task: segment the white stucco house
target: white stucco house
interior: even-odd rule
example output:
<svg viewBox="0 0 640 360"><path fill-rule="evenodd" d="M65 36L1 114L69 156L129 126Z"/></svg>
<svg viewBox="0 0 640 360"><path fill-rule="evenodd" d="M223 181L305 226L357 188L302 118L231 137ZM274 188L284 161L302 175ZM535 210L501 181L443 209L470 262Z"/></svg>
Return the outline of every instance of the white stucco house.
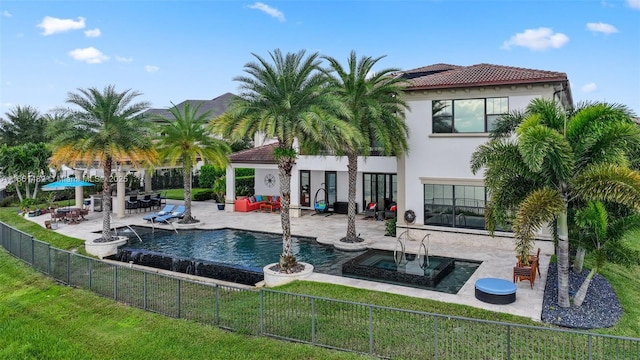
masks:
<svg viewBox="0 0 640 360"><path fill-rule="evenodd" d="M487 141L493 121L502 114L517 110L524 110L533 98L548 98L558 100L566 109L573 106L570 86L566 73L487 64L464 66L444 64L435 64L402 72L409 84L405 94L410 109L405 114L409 132L409 152L398 157L374 156L358 158L357 195L358 211L363 211L365 205L372 201L387 207L390 203L398 203L398 215L409 209L416 213L416 222L410 226L415 229L487 233L484 229L484 209L487 197L483 182L483 173L473 175L470 169L471 155L477 147ZM333 211L342 212L348 195L347 162L345 157L300 155L292 172L291 187L291 216L301 216L301 209L313 209L316 194L320 188L325 189L327 200ZM227 172L227 211L234 211L233 169L237 167L255 167L255 194L276 195L279 189L277 164L271 155L273 145L267 140L256 137L255 148L231 155L231 165ZM398 226L407 226L399 215Z"/></svg>

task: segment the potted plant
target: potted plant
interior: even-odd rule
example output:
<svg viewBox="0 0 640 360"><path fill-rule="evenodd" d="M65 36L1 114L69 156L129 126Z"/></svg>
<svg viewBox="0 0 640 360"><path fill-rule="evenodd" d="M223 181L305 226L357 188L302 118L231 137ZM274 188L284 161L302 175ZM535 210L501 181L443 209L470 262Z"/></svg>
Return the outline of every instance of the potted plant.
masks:
<svg viewBox="0 0 640 360"><path fill-rule="evenodd" d="M225 204L226 182L226 178L225 176L221 176L214 181L213 186L213 191L216 196L217 206L219 210L224 210L225 208Z"/></svg>

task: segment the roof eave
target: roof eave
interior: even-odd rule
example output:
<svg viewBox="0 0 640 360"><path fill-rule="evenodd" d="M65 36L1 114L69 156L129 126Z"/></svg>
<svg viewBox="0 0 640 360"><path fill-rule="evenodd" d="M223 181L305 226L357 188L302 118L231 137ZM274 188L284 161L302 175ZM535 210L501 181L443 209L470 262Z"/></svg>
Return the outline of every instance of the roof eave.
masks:
<svg viewBox="0 0 640 360"><path fill-rule="evenodd" d="M553 78L545 78L530 80L499 81L478 83L456 84L432 85L407 87L404 91L434 90L441 89L463 88L472 87L499 86L508 85L526 85L531 84L552 83L563 82L567 81L567 77L555 77Z"/></svg>

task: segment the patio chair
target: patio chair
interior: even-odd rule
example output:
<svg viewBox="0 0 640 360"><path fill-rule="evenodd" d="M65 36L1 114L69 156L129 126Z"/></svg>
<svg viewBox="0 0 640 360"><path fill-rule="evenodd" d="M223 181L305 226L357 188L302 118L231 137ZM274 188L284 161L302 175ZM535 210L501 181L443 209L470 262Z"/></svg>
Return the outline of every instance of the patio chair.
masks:
<svg viewBox="0 0 640 360"><path fill-rule="evenodd" d="M160 209L162 204L166 204L166 199L167 198L163 199L160 193L159 193L154 196L151 197L151 207L153 208L158 207L156 208ZM164 199L164 203L163 201Z"/></svg>
<svg viewBox="0 0 640 360"><path fill-rule="evenodd" d="M371 218L375 220L377 215L377 204L373 202L372 202L368 204L365 210L365 215L364 219Z"/></svg>
<svg viewBox="0 0 640 360"><path fill-rule="evenodd" d="M513 282L528 280L532 289L535 282L537 270L538 263L537 259L531 262L530 266L519 266L522 264L519 264L513 268Z"/></svg>
<svg viewBox="0 0 640 360"><path fill-rule="evenodd" d="M385 210L384 214L384 218L387 219L392 219L396 218L397 214L397 205L394 203L393 203Z"/></svg>
<svg viewBox="0 0 640 360"><path fill-rule="evenodd" d="M143 219L149 221L153 221L156 217L161 216L163 216L169 214L174 210L175 206L176 205L168 204L160 211L156 213L150 214L143 217Z"/></svg>
<svg viewBox="0 0 640 360"><path fill-rule="evenodd" d="M126 201L125 205L125 209L129 210L129 213L131 213L131 210L138 209L139 205L138 206L138 201L137 196L130 196L130 198Z"/></svg>
<svg viewBox="0 0 640 360"><path fill-rule="evenodd" d="M160 223L169 223L169 221L177 218L181 218L184 216L185 206L181 205L179 205L174 211L168 214L156 217L152 220L153 222Z"/></svg>
<svg viewBox="0 0 640 360"><path fill-rule="evenodd" d="M138 201L139 205L137 206L141 209L145 209L141 211L147 211L145 210L151 208L152 204L151 195L145 195L143 199L139 199Z"/></svg>

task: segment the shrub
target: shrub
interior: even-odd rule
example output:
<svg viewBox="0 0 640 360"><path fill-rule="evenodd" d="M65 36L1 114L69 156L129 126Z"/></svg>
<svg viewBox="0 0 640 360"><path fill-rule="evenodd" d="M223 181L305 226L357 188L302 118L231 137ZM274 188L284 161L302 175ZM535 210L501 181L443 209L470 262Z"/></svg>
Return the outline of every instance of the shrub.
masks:
<svg viewBox="0 0 640 360"><path fill-rule="evenodd" d="M387 220L385 224L385 235L388 236L396 236L396 226L397 220L396 218L392 218L392 219Z"/></svg>
<svg viewBox="0 0 640 360"><path fill-rule="evenodd" d="M198 182L198 186L202 188L211 188L213 185L216 179L220 177L225 175L226 171L225 169L218 169L214 166L209 164L205 164L200 168L199 173Z"/></svg>
<svg viewBox="0 0 640 360"><path fill-rule="evenodd" d="M208 189L206 190L200 191L198 192L193 195L193 199L196 201L201 201L210 200L213 198L214 194L213 190Z"/></svg>

